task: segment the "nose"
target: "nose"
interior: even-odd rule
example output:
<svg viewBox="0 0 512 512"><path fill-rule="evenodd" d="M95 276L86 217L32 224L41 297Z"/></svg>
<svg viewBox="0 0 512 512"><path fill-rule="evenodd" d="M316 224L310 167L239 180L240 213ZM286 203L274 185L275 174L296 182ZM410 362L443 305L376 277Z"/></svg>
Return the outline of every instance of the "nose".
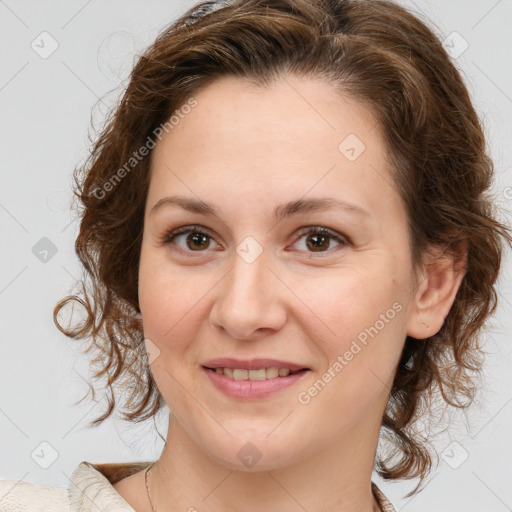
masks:
<svg viewBox="0 0 512 512"><path fill-rule="evenodd" d="M285 299L287 288L277 276L264 251L255 261L248 262L238 255L234 253L232 266L216 288L217 295L211 310L210 319L213 326L218 329L224 330L226 334L233 338L248 340L266 336L282 328L286 321Z"/></svg>

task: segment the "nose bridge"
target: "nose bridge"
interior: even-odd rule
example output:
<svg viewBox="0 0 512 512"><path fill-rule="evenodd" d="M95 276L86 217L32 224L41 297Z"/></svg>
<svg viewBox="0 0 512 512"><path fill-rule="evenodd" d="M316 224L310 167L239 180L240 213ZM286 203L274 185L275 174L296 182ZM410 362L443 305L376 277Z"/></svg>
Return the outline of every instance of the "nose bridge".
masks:
<svg viewBox="0 0 512 512"><path fill-rule="evenodd" d="M230 305L231 309L241 309L246 307L256 313L261 306L265 297L265 287L269 277L272 274L267 267L269 263L266 253L262 253L253 259L240 254L243 248L241 243L236 255L234 255L231 272L227 275L226 284L224 291L224 297Z"/></svg>
<svg viewBox="0 0 512 512"><path fill-rule="evenodd" d="M280 287L277 283L270 283L277 280L269 268L270 264L269 259L264 251L257 255L253 253L255 247L247 246L242 242L233 257L231 270L226 274L218 296L212 312L212 319L215 324L222 327L234 337L241 338L249 338L253 332L268 328L277 329L283 320L284 312L280 311L278 298Z"/></svg>

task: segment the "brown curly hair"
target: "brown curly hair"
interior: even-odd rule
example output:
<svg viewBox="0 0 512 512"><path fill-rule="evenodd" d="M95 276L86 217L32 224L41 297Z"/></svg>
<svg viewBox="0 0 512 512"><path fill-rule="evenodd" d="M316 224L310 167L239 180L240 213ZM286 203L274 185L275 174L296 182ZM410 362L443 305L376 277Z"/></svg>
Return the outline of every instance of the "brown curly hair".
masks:
<svg viewBox="0 0 512 512"><path fill-rule="evenodd" d="M162 31L154 43L139 57L122 98L112 110L85 163L75 170L75 195L80 203L80 228L75 247L84 272L78 293L62 299L54 309L54 322L68 337L91 340L85 351L94 350L95 381L107 377L108 409L90 424L99 424L114 412L118 391L126 392L123 419L138 422L152 417L165 405L143 357L136 357L145 339L138 318L138 272L145 203L150 177L151 157L132 160L181 106L219 76L231 75L265 87L284 73L321 78L372 111L386 140L394 181L408 211L412 259L418 266L429 243L456 256L462 243L466 249L466 272L451 309L440 331L421 343L407 336L382 424L383 435L395 447L387 458L376 457L377 473L384 479L421 477L421 483L433 465L424 440L417 437L411 427L431 405L436 385L447 404L463 409L470 405L478 388L472 372L481 372L482 361L479 335L486 319L497 309L496 285L504 242L511 244L510 230L497 219L494 201L489 191L493 178L493 163L488 155L483 130L460 74L431 27L404 8L388 0L235 0L199 3ZM58 316L64 305L77 302L85 308L86 320L62 328Z"/></svg>

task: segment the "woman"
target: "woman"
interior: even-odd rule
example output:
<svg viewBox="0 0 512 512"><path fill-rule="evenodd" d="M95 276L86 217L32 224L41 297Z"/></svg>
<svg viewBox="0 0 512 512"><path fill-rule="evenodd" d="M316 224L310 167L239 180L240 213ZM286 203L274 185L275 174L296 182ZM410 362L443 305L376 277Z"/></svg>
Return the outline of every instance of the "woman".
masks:
<svg viewBox="0 0 512 512"><path fill-rule="evenodd" d="M495 287L503 243L512 241L508 229L497 220L487 193L493 174L482 129L460 75L434 33L406 9L385 0L236 0L220 3L206 2L189 11L163 32L135 65L128 88L77 178L77 195L84 206L76 249L88 277L81 296L67 297L56 306L54 316L58 327L71 338L92 340L88 350L96 351L97 379L108 376L109 406L96 424L110 416L121 401L125 420L139 421L152 417L166 404L171 412L164 451L156 462L125 464L79 464L68 491L21 484L11 491L3 481L3 493L11 503L44 498L55 510L218 511L242 510L387 511L396 510L370 478L374 467L384 479L427 478L432 463L428 448L412 428L426 411L437 385L448 404L468 406L476 388L468 373L481 367L478 334L496 305ZM87 322L63 328L56 317L63 306L76 300L87 310ZM395 444L392 452L378 453L380 433Z"/></svg>

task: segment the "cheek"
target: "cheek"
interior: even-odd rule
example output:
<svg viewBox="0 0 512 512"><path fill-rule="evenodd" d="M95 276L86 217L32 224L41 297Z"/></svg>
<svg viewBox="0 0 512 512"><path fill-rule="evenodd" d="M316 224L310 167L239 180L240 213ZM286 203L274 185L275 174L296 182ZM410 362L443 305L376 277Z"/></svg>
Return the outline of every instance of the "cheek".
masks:
<svg viewBox="0 0 512 512"><path fill-rule="evenodd" d="M144 336L152 341L156 348L154 353L157 354L151 365L151 370L157 386L165 401L175 412L179 410L179 415L186 415L185 411L193 408L188 399L188 394L183 392L182 383L187 382L187 390L196 396L195 383L188 374L189 363L194 364L194 340L198 339L197 332L201 323L201 317L204 313L200 299L205 293L205 281L174 269L170 265L141 258L141 269L139 273L139 303L143 319Z"/></svg>
<svg viewBox="0 0 512 512"><path fill-rule="evenodd" d="M405 310L400 288L392 277L376 280L369 271L364 275L346 274L341 279L326 279L322 286L311 287L308 305L321 319L309 313L310 325L303 324L303 328L308 330L314 347L325 355L325 366L319 369L317 377L310 388L302 388L299 403L307 405L310 415L324 418L325 423L335 425L340 432L352 425L356 426L364 414L371 409L376 400L384 402L393 379L395 368L405 340L404 328ZM322 325L322 332L326 335L319 335L318 325Z"/></svg>
<svg viewBox="0 0 512 512"><path fill-rule="evenodd" d="M356 271L345 269L337 275L333 274L317 279L306 278L296 287L300 292L300 297L305 306L305 313L302 317L304 322L308 322L308 329L312 334L313 339L324 345L323 349L331 357L343 353L350 347L352 340L358 340L364 344L365 339L382 339L393 338L396 333L402 330L402 318L406 315L399 315L403 308L403 290L405 283L399 282L394 268L390 267L385 271L380 264L378 272L370 266Z"/></svg>
<svg viewBox="0 0 512 512"><path fill-rule="evenodd" d="M152 339L162 350L177 350L180 346L180 339L184 343L190 338L192 329L199 324L197 317L201 308L201 303L200 299L208 288L205 283L206 276L186 272L186 270L177 270L148 251L147 256L142 252L139 276L139 303L142 314L145 337Z"/></svg>

